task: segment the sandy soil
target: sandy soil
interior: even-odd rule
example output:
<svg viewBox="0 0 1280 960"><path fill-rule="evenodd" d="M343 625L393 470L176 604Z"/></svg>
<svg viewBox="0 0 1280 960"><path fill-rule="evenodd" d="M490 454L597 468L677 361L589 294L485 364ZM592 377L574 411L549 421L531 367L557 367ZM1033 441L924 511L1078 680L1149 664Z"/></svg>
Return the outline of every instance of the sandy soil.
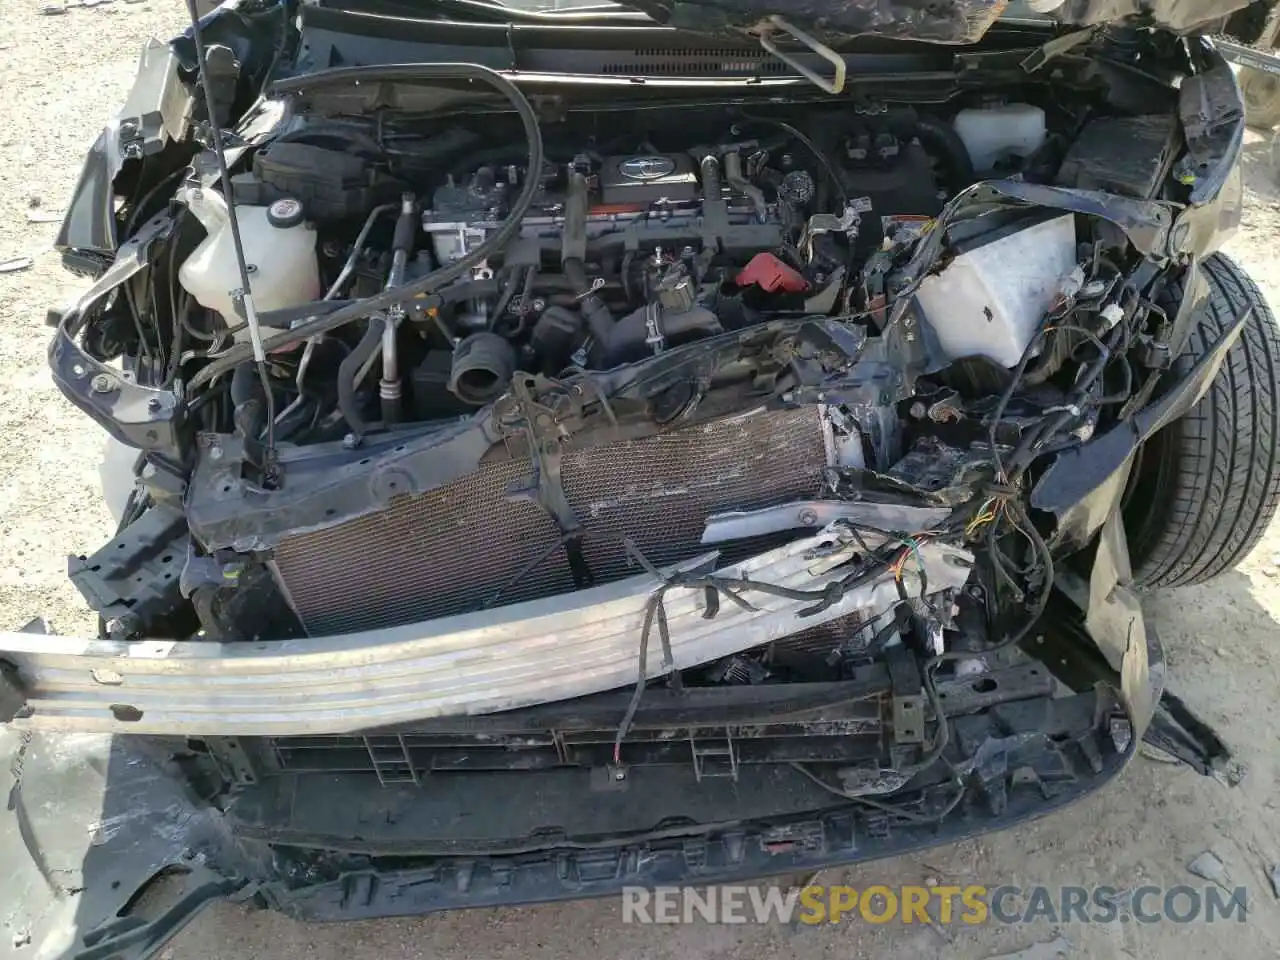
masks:
<svg viewBox="0 0 1280 960"><path fill-rule="evenodd" d="M1280 912L1265 872L1280 861L1280 708L1275 697L1280 670L1280 526L1238 570L1205 587L1156 594L1149 605L1169 651L1175 689L1223 733L1249 771L1237 788L1141 757L1116 784L1061 815L1005 833L849 871L843 879L855 885L920 882L1115 885L1199 883L1185 868L1192 857L1210 848L1227 864L1232 881L1250 888L1247 922L1179 927L1168 923L931 929L919 927L848 925L795 932L785 927L690 926L660 929L623 925L615 901L589 902L539 908L478 911L403 921L312 928L227 905L207 912L164 953L167 958L309 958L382 957L657 958L903 956L989 957L1064 935L1074 956L1280 956ZM0 115L0 259L33 256L33 268L0 277L0 622L13 628L42 613L64 632L92 629L92 619L65 578L65 554L94 549L108 534L108 517L96 494L100 437L95 427L60 397L46 372L44 311L79 287L50 250L56 223L30 223L31 214L63 208L85 149L126 93L141 44L151 33L167 39L181 20L182 5L172 0L118 0L42 15L48 0L6 0L0 6L0 84L7 101ZM1280 193L1268 172L1265 142L1252 136L1245 153L1248 194L1243 229L1229 248L1250 270L1274 303L1280 303Z"/></svg>

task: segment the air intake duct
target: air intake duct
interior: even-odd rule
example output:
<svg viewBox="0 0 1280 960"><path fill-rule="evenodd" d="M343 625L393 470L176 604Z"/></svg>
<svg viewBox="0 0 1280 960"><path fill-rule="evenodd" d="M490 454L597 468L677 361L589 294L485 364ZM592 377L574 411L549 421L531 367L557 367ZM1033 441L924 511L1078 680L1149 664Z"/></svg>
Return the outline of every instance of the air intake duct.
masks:
<svg viewBox="0 0 1280 960"><path fill-rule="evenodd" d="M502 395L508 388L516 367L516 352L510 342L497 334L490 332L480 332L464 338L456 347L449 380L448 389L465 403L478 406L486 404Z"/></svg>

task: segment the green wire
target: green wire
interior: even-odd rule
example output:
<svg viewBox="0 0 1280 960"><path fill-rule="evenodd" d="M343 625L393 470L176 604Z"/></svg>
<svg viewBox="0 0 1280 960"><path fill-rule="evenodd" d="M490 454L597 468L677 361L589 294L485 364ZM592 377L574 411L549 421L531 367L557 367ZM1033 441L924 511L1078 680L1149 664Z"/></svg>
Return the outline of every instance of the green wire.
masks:
<svg viewBox="0 0 1280 960"><path fill-rule="evenodd" d="M916 564L918 574L923 579L924 575L923 562L919 550L920 544L914 538L898 539L899 543L911 550Z"/></svg>

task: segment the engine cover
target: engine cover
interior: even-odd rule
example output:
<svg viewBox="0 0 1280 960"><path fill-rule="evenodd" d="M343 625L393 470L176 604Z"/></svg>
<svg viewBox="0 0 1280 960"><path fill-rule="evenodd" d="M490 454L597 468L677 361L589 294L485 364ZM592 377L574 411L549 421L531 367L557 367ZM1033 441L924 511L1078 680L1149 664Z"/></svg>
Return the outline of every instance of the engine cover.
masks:
<svg viewBox="0 0 1280 960"><path fill-rule="evenodd" d="M647 205L664 200L675 202L693 201L699 197L699 186L691 157L686 154L627 155L606 157L599 176L601 201L605 206L642 204Z"/></svg>

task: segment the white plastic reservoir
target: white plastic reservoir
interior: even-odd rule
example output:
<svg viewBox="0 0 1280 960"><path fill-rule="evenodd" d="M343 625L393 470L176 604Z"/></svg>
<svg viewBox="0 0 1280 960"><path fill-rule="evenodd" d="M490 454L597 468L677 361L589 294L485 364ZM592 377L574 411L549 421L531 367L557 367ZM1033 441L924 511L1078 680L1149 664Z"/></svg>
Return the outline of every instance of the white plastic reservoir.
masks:
<svg viewBox="0 0 1280 960"><path fill-rule="evenodd" d="M916 300L949 360L982 355L1007 368L1015 367L1076 264L1075 216L1066 214L1010 231L999 231L985 243L981 238L958 255L940 273L926 278L919 287Z"/></svg>
<svg viewBox="0 0 1280 960"><path fill-rule="evenodd" d="M256 310L262 312L298 305L319 299L321 285L316 254L316 230L304 220L302 208L297 200L285 199L268 206L236 205L235 209ZM181 265L178 272L179 282L201 305L222 315L230 326L236 323L237 313L232 294L242 287L225 198L218 191L191 189L182 198L191 212L201 223L209 234Z"/></svg>
<svg viewBox="0 0 1280 960"><path fill-rule="evenodd" d="M1026 159L1043 144L1046 137L1045 113L1040 107L1025 103L1007 104L959 111L953 121L954 129L967 148L976 172L980 175L989 174L1012 158Z"/></svg>

